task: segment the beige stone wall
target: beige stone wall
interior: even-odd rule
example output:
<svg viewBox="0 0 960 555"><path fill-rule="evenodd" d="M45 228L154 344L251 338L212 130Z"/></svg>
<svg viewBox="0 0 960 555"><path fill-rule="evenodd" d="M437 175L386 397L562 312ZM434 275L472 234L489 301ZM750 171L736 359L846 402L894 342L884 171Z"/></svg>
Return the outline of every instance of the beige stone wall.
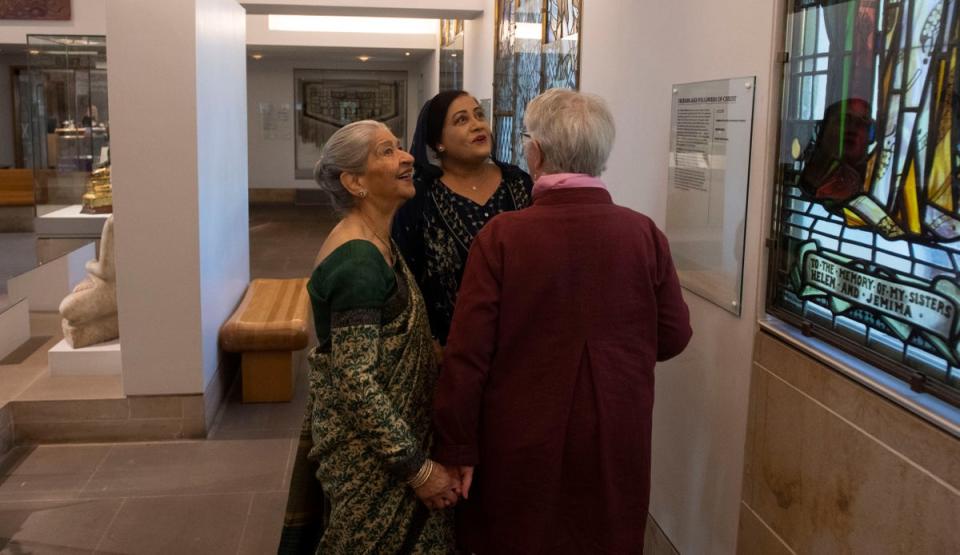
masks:
<svg viewBox="0 0 960 555"><path fill-rule="evenodd" d="M816 553L898 553L927 554L960 553L960 441L764 332L757 334L752 377L738 548L740 554Z"/></svg>

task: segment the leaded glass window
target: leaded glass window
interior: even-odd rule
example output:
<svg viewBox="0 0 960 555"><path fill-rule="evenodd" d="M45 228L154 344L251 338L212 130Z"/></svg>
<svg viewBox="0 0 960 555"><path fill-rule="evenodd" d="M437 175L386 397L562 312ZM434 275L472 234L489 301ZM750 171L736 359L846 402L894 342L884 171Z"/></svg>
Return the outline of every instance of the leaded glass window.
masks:
<svg viewBox="0 0 960 555"><path fill-rule="evenodd" d="M441 19L439 69L439 91L463 89L463 60L464 38L464 21L460 19Z"/></svg>
<svg viewBox="0 0 960 555"><path fill-rule="evenodd" d="M496 155L499 160L525 166L520 137L526 104L543 91L552 88L579 88L580 19L582 0L497 0L497 11L494 95L494 121L496 144Z"/></svg>
<svg viewBox="0 0 960 555"><path fill-rule="evenodd" d="M960 141L960 67L960 0L794 0L789 11L773 247L770 277L770 311L910 382L913 387L951 400L960 401L960 287L957 280L960 269Z"/></svg>

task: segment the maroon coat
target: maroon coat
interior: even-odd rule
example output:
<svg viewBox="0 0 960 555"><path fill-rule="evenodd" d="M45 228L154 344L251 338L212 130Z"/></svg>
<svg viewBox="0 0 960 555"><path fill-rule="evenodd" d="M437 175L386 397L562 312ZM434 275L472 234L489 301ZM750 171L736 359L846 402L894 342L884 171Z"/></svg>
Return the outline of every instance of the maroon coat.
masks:
<svg viewBox="0 0 960 555"><path fill-rule="evenodd" d="M445 464L476 465L476 474L469 500L458 507L458 539L467 548L479 554L641 553L649 498L650 446L655 363L679 354L691 338L689 317L665 237L648 217L614 204L605 189L551 189L536 196L532 208L495 216L475 238L465 270L435 398L436 460Z"/></svg>

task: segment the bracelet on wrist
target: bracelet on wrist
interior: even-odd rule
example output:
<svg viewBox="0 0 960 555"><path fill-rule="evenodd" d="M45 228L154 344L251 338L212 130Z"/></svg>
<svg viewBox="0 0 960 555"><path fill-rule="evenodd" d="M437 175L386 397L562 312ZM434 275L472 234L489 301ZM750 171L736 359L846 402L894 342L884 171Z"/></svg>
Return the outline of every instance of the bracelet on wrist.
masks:
<svg viewBox="0 0 960 555"><path fill-rule="evenodd" d="M407 483L411 488L416 489L424 485L429 478L433 470L434 464L430 459L426 459L424 463L419 470L414 476L407 480Z"/></svg>

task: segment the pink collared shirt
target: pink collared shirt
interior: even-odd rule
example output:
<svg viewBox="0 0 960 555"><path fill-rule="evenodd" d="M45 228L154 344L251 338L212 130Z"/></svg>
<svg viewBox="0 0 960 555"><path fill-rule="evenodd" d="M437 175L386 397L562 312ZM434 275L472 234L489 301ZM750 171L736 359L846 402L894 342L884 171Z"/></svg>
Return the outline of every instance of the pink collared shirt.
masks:
<svg viewBox="0 0 960 555"><path fill-rule="evenodd" d="M595 188L606 189L606 185L597 177L591 176L587 174L571 173L560 173L544 175L537 179L533 187L532 193L535 197L540 193L550 190L557 189L580 188Z"/></svg>

